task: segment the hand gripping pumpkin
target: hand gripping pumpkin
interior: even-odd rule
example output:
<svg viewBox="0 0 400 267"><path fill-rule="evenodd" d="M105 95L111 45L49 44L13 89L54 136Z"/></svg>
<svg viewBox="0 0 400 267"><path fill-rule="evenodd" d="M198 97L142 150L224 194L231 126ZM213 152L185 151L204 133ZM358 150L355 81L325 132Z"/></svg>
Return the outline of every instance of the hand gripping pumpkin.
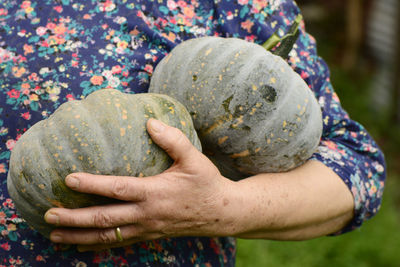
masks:
<svg viewBox="0 0 400 267"><path fill-rule="evenodd" d="M183 105L170 97L156 94L125 94L113 89L104 89L92 93L85 100L68 102L61 105L49 118L37 123L21 136L12 151L7 182L9 193L22 217L34 228L47 237L54 227L46 223L43 218L44 213L51 207L77 208L110 203L115 200L76 192L66 187L64 180L67 175L74 172L86 172L95 174L129 176L151 176L166 170L173 162L164 151L152 142L146 130L146 123L149 118L156 118L171 126L176 127L183 131L199 151L201 147L192 123L190 116Z"/></svg>
<svg viewBox="0 0 400 267"><path fill-rule="evenodd" d="M259 45L234 38L204 37L186 41L175 47L168 56L162 59L155 69L151 79L150 92L166 94L176 99L185 105L191 115L205 153L219 168L222 174L232 179L240 179L250 175L265 172L280 172L292 169L302 164L312 155L319 143L322 131L322 120L320 107L311 90L298 74L280 57L274 55Z"/></svg>

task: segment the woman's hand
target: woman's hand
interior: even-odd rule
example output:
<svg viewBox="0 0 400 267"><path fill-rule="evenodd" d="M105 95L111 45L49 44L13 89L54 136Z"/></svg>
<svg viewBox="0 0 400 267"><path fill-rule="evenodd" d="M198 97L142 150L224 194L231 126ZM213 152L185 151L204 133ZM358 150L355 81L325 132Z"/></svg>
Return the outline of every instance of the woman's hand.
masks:
<svg viewBox="0 0 400 267"><path fill-rule="evenodd" d="M234 219L229 214L229 195L235 183L223 177L213 163L193 146L183 133L177 129L166 125L152 118L147 123L148 131L154 142L166 151L174 161L173 165L163 173L150 177L138 178L94 175L85 173L75 173L66 177L66 184L71 188L80 192L100 195L125 201L123 203L75 209L52 208L45 215L45 220L60 227L73 227L57 229L51 233L51 240L55 242L86 245L81 247L82 250L125 245L135 242L165 237L186 236L206 236L229 235L233 234ZM119 242L115 230L118 226L124 242Z"/></svg>
<svg viewBox="0 0 400 267"><path fill-rule="evenodd" d="M311 160L296 169L282 173L263 173L235 182L223 177L212 163L204 155L194 148L187 138L178 130L154 120L148 120L148 131L154 141L170 155L175 162L168 170L156 176L142 178L101 176L81 173L69 175L66 179L66 184L73 189L81 192L101 195L126 201L120 204L84 208L72 210L57 208L50 209L45 215L46 221L63 227L52 232L51 239L55 242L78 244L81 250L93 250L126 245L136 242L166 237L185 236L234 236L244 238L257 238L283 240L305 240L333 233L343 228L353 218L354 202L351 193L340 177L321 162ZM123 241L118 241L117 227L119 227Z"/></svg>

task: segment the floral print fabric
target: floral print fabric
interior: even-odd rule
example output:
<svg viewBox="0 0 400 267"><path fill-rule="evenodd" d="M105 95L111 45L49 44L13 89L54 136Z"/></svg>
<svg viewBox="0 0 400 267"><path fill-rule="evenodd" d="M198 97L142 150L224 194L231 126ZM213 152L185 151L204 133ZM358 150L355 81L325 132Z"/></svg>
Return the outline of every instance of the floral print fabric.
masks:
<svg viewBox="0 0 400 267"><path fill-rule="evenodd" d="M37 122L48 117L63 102L82 98L96 90L109 87L130 93L146 92L155 66L174 46L184 40L208 35L241 38L251 42L264 43L273 33L284 36L300 11L292 0L196 0L192 1L174 0L105 0L101 1L51 0L14 1L0 1L0 221L0 266L170 266L234 266L235 242L233 238L175 238L145 242L122 248L98 252L79 253L74 246L59 245L53 244L28 227L25 221L19 217L7 192L6 183L10 154L16 141L28 129ZM342 108L330 82L329 71L323 60L317 57L315 40L305 32L303 23L301 35L290 53L288 62L313 90L323 110L324 130L320 145L313 158L326 164L340 176L354 195L355 205L355 218L342 232L354 229L376 213L380 205L385 180L385 167L382 153L363 127L350 119Z"/></svg>

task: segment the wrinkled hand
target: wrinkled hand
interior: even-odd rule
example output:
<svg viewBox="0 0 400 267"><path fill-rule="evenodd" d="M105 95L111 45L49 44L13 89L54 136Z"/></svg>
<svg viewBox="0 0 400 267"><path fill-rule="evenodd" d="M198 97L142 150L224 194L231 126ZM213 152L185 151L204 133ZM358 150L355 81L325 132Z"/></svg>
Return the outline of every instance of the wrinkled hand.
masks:
<svg viewBox="0 0 400 267"><path fill-rule="evenodd" d="M166 125L154 119L150 119L147 125L148 131L154 142L166 151L174 161L173 165L167 170L161 174L149 177L139 178L95 175L84 173L75 173L66 177L66 184L71 188L80 192L100 195L125 201L123 203L75 209L52 208L45 215L45 220L60 227L52 232L51 237L52 242L75 244L81 245L80 250L93 250L126 245L136 242L166 237L187 236L215 236L230 235L234 228L234 216L228 211L233 209L229 199L235 183L223 177L213 163L193 146L183 133L177 129ZM119 243L115 231L116 226L120 228L123 241Z"/></svg>

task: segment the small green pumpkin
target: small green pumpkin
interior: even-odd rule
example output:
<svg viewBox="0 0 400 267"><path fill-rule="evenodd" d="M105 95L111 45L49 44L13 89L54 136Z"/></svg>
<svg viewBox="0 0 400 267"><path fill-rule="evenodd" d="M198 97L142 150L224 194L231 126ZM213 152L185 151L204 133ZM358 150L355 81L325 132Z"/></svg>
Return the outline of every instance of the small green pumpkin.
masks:
<svg viewBox="0 0 400 267"><path fill-rule="evenodd" d="M150 176L160 173L168 168L173 162L168 155L152 141L146 130L146 123L149 118L156 118L171 126L176 127L183 131L194 145L201 151L201 146L193 126L191 118L184 106L168 96L155 94L125 94L113 89L104 89L92 93L85 100L68 102L61 105L49 118L37 123L21 136L13 149L10 162L10 168L7 181L9 193L22 217L36 230L48 237L53 227L45 222L43 218L44 213L51 207L77 208L108 203L115 201L107 198L75 192L66 187L64 180L67 175L74 172L84 172L96 174L124 176Z"/></svg>
<svg viewBox="0 0 400 267"><path fill-rule="evenodd" d="M313 93L304 81L281 57L274 55L259 45L234 38L204 37L183 42L174 48L169 55L162 59L155 69L151 79L149 92L166 94L176 99L185 105L191 115L203 147L204 153L210 157L224 175L235 180L254 174L265 172L280 172L292 169L302 164L312 155L319 143L322 131L322 119L320 107Z"/></svg>

